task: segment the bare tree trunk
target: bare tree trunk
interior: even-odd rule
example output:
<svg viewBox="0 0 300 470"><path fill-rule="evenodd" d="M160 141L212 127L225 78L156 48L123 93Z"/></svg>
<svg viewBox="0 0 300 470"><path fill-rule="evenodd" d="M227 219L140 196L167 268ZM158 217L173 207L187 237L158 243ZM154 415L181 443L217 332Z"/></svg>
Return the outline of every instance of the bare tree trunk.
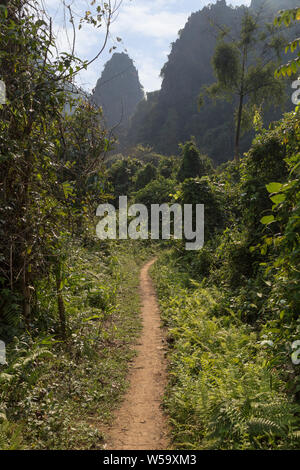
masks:
<svg viewBox="0 0 300 470"><path fill-rule="evenodd" d="M237 120L236 132L235 139L235 151L234 158L236 162L239 162L240 158L240 151L239 147L240 141L241 127L243 108L244 94L245 76L245 72L247 56L247 48L245 45L243 52L242 74L241 75L241 84L239 96L239 106Z"/></svg>
<svg viewBox="0 0 300 470"><path fill-rule="evenodd" d="M242 93L240 96L238 113L237 120L236 132L235 139L235 151L234 158L236 162L239 162L240 158L240 152L239 148L240 140L241 126L243 107L243 101L244 97Z"/></svg>
<svg viewBox="0 0 300 470"><path fill-rule="evenodd" d="M59 268L55 271L56 283L57 301L58 309L58 313L60 322L61 336L64 339L66 339L66 322L65 307L62 293L61 284L62 281Z"/></svg>

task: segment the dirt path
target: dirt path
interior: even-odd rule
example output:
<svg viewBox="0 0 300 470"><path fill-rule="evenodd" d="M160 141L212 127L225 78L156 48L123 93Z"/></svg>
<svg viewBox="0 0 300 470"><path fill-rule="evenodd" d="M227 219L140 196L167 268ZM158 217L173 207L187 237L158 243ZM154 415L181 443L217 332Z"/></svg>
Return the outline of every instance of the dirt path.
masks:
<svg viewBox="0 0 300 470"><path fill-rule="evenodd" d="M166 361L164 355L163 336L158 305L154 288L149 273L149 269L155 261L155 259L146 264L141 270L140 279L140 289L142 304L142 311L143 329L137 349L138 354L134 361L130 374L130 386L121 407L116 413L114 424L110 430L106 448L110 450L163 450L169 448L168 433L166 419L161 408L162 399L166 382Z"/></svg>

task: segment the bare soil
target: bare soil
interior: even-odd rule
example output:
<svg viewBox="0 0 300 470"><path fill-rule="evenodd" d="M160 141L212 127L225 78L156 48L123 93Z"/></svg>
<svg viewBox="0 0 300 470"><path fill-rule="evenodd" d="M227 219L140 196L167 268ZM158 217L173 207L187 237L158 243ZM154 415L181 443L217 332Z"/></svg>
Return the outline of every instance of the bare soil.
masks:
<svg viewBox="0 0 300 470"><path fill-rule="evenodd" d="M142 268L140 275L140 292L142 304L141 312L143 325L142 333L137 348L137 355L133 362L129 377L130 385L120 409L116 411L114 423L108 432L108 437L106 449L115 450L164 450L170 448L170 442L168 436L168 430L167 421L161 406L164 391L167 381L164 334L161 324L160 314L156 294L148 270L157 259L153 259Z"/></svg>

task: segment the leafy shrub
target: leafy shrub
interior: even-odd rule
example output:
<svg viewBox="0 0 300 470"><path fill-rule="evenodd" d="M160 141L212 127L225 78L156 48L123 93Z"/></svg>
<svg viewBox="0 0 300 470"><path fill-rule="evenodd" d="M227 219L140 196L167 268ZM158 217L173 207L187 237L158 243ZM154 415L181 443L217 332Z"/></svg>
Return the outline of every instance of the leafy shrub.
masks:
<svg viewBox="0 0 300 470"><path fill-rule="evenodd" d="M116 292L116 290L111 288L111 285L110 287L106 287L102 286L93 291L90 291L88 295L88 302L91 307L95 307L101 310L106 313L110 311L113 306L115 302Z"/></svg>
<svg viewBox="0 0 300 470"><path fill-rule="evenodd" d="M299 436L297 432L299 407L287 393L279 370L265 367L269 357L268 347L261 342L259 334L247 325L243 325L238 318L233 318L229 324L226 318L215 318L212 313L222 298L220 293L216 288L204 289L200 287L189 290L182 288L181 283L177 281L179 274L176 266L168 264L165 257L155 269L154 274L158 289L163 318L169 329L170 341L170 381L165 400L166 406L170 414L176 448L185 449L276 449L297 448Z"/></svg>
<svg viewBox="0 0 300 470"><path fill-rule="evenodd" d="M226 216L222 207L222 194L218 186L210 181L208 177L203 177L201 178L194 178L186 179L181 185L174 197L177 202L183 205L186 204L192 204L194 211L197 204L204 204L205 208L205 241L209 240L215 232L223 227Z"/></svg>
<svg viewBox="0 0 300 470"><path fill-rule="evenodd" d="M178 172L177 178L179 182L183 182L185 179L201 177L213 172L213 166L211 160L206 156L202 156L193 141L189 141L181 146L182 150L182 160L180 168Z"/></svg>
<svg viewBox="0 0 300 470"><path fill-rule="evenodd" d="M126 195L133 189L134 185L134 177L138 171L138 170L142 168L142 163L136 159L126 158L122 158L114 163L111 167L108 172L108 178L113 186L114 190L114 194L117 198L122 195Z"/></svg>
<svg viewBox="0 0 300 470"><path fill-rule="evenodd" d="M135 182L135 188L137 191L143 188L153 180L156 178L157 172L155 166L150 163L148 163L148 164L139 170L136 175Z"/></svg>
<svg viewBox="0 0 300 470"><path fill-rule="evenodd" d="M135 195L135 202L145 204L149 209L152 204L161 204L170 202L172 198L172 193L174 192L174 188L176 188L176 183L174 180L162 178L154 180L148 184L142 189L138 191Z"/></svg>
<svg viewBox="0 0 300 470"><path fill-rule="evenodd" d="M176 157L162 157L159 163L158 170L159 175L165 178L174 179L176 179L176 175L178 171L178 166L180 162L178 158Z"/></svg>

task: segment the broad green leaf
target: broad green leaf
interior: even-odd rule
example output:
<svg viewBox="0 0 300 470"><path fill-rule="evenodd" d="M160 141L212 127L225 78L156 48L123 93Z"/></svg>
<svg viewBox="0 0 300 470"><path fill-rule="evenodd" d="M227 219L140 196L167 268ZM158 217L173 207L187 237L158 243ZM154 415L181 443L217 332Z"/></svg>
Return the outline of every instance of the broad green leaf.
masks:
<svg viewBox="0 0 300 470"><path fill-rule="evenodd" d="M260 222L265 225L269 225L271 223L275 221L275 217L272 215L268 215L270 216L266 216L261 219Z"/></svg>
<svg viewBox="0 0 300 470"><path fill-rule="evenodd" d="M267 185L266 186L267 191L270 193L275 193L280 191L283 185L281 183L273 182Z"/></svg>
<svg viewBox="0 0 300 470"><path fill-rule="evenodd" d="M272 202L277 205L285 201L286 200L286 196L283 194L278 194L270 198Z"/></svg>

